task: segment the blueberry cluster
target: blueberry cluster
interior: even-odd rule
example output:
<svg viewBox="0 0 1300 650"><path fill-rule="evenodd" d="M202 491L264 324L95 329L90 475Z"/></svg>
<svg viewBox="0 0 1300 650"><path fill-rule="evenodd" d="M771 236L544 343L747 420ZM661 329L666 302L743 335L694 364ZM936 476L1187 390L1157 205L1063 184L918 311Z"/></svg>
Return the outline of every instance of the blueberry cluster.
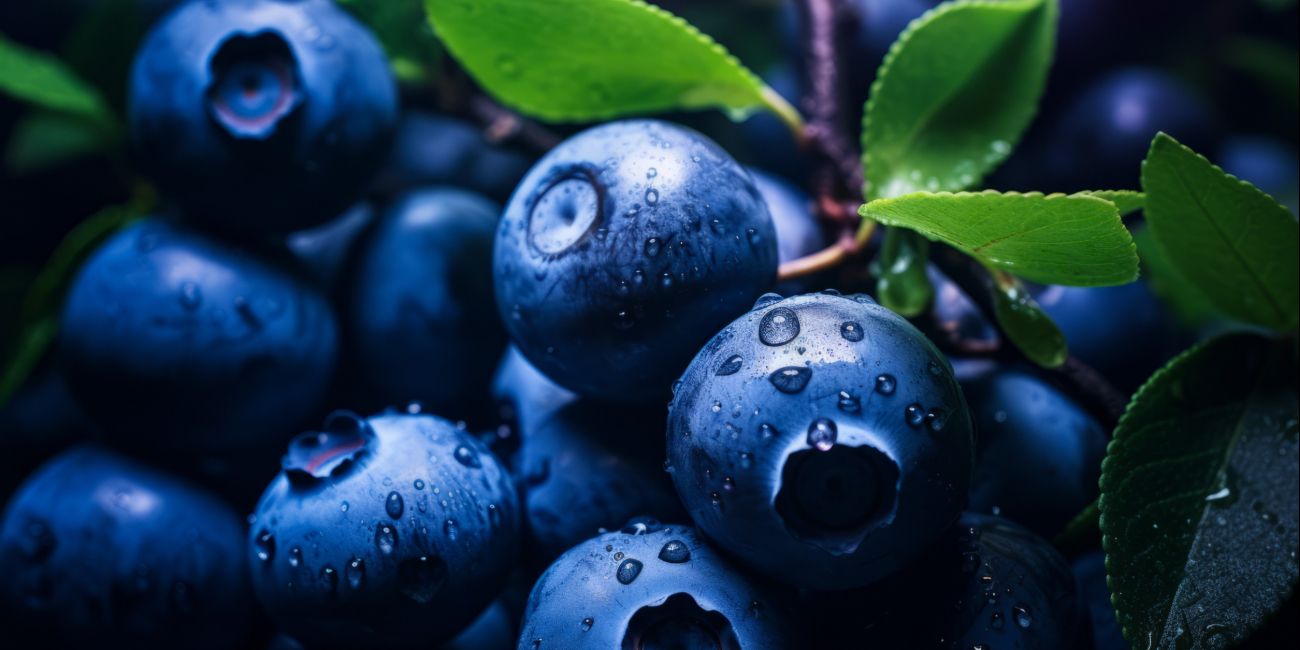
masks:
<svg viewBox="0 0 1300 650"><path fill-rule="evenodd" d="M830 244L778 144L742 163L703 132L664 120L630 119L577 129L538 159L488 140L481 129L400 94L384 51L364 26L330 0L189 0L159 19L135 56L127 101L130 147L166 207L111 234L78 269L62 309L55 356L0 412L5 447L38 468L7 495L0 531L0 622L18 647L604 649L927 648L1044 650L1123 647L1098 554L1069 561L1047 542L1094 500L1107 433L1090 411L1037 370L1001 361L951 361L931 339L997 336L959 289L933 268L934 310L914 323L875 303L862 277L826 273L778 282L778 266ZM1127 185L1153 129L1209 131L1209 112L1167 76L1136 68L1101 78L1047 123L1033 170L1010 167L1000 179L1014 186L1031 170L1067 190ZM1109 289L1032 287L1078 355L1122 388L1133 389L1174 350L1146 344L1178 330L1144 283ZM848 1L845 42L868 74L906 23L936 3L926 0ZM1240 141L1237 165L1257 163L1268 143ZM871 76L846 80L864 98ZM1063 2L1082 25L1082 2ZM792 35L800 18L781 13Z"/></svg>

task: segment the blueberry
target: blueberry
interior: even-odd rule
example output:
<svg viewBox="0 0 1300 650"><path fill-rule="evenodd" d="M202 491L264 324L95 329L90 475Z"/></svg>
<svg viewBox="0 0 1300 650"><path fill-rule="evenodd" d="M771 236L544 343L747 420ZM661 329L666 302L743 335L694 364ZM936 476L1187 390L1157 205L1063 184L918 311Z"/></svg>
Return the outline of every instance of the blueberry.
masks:
<svg viewBox="0 0 1300 650"><path fill-rule="evenodd" d="M1023 650L1057 650L1073 648L1085 630L1085 617L1068 563L1050 544L1011 522L995 517L966 513L955 527L927 549L924 558L889 579L864 590L806 595L803 614L822 637L822 647L933 648L947 650L1015 648Z"/></svg>
<svg viewBox="0 0 1300 650"><path fill-rule="evenodd" d="M30 476L6 508L0 540L0 603L7 619L6 638L40 640L40 647L155 647L238 648L251 620L240 519L227 505L183 482L98 447L80 446L55 457Z"/></svg>
<svg viewBox="0 0 1300 650"><path fill-rule="evenodd" d="M152 217L122 229L92 254L72 283L63 309L60 348L62 367L72 391L97 425L126 445L176 450L226 451L281 444L317 406L328 385L336 354L337 336L335 320L325 299L296 277L249 254Z"/></svg>
<svg viewBox="0 0 1300 650"><path fill-rule="evenodd" d="M494 365L506 343L492 296L491 275L491 250L499 209L484 197L454 189L425 188L399 196L358 243L346 271L345 336L349 349L349 377L355 378L365 403L375 407L417 400L434 412L458 418L472 417L481 395L486 395Z"/></svg>
<svg viewBox="0 0 1300 650"><path fill-rule="evenodd" d="M787 181L754 168L748 168L758 190L766 203L774 225L778 248L778 262L783 263L810 255L823 249L829 244L814 211L812 199L804 192ZM810 278L785 282L777 286L776 290L791 292L811 290L816 281Z"/></svg>
<svg viewBox="0 0 1300 650"><path fill-rule="evenodd" d="M1048 538L1057 534L1067 522L1097 497L1101 460L1105 452L1107 436L1100 424L1077 404L1054 387L1026 371L1014 368L1000 368L962 383L977 429L976 462L971 484L970 509L1002 515Z"/></svg>
<svg viewBox="0 0 1300 650"><path fill-rule="evenodd" d="M494 260L496 298L508 331L524 355L555 382L581 394L620 401L650 401L666 396L671 381L687 365L689 354L772 283L777 265L776 237L768 211L747 172L704 135L665 122L640 120L608 123L580 133L553 149L528 173L506 208L497 236Z"/></svg>
<svg viewBox="0 0 1300 650"><path fill-rule="evenodd" d="M999 335L997 329L993 327L963 290L932 265L927 268L927 276L933 288L933 300L931 310L935 327L941 335L971 343L985 346L990 349L999 344Z"/></svg>
<svg viewBox="0 0 1300 650"><path fill-rule="evenodd" d="M528 157L510 148L491 143L482 129L454 118L428 113L404 114L398 127L391 155L377 176L375 184L382 193L393 194L427 185L448 185L480 193L497 200L506 200L532 164Z"/></svg>
<svg viewBox="0 0 1300 650"><path fill-rule="evenodd" d="M690 365L670 406L667 451L676 488L697 526L726 549L767 574L791 584L826 590L862 586L901 568L955 521L965 502L972 462L971 422L961 391L945 358L911 324L865 297L825 293L760 301L758 308L733 322L710 341Z"/></svg>
<svg viewBox="0 0 1300 650"><path fill-rule="evenodd" d="M1034 291L1036 300L1065 336L1070 352L1100 372L1121 390L1135 391L1153 372L1184 347L1184 336L1176 322L1144 281L1137 281L1126 285L1094 288L1051 286Z"/></svg>
<svg viewBox="0 0 1300 650"><path fill-rule="evenodd" d="M579 399L576 395L553 382L534 367L514 346L510 345L503 356L493 380L492 393L498 405L498 415L501 426L512 429L504 435L518 435L520 431L531 431L563 407Z"/></svg>
<svg viewBox="0 0 1300 650"><path fill-rule="evenodd" d="M467 627L460 632L451 640L441 646L439 650L510 650L516 641L518 619L514 618L502 600L496 600L486 609Z"/></svg>
<svg viewBox="0 0 1300 650"><path fill-rule="evenodd" d="M604 529L620 526L632 516L644 513L663 518L684 516L671 482L663 468L663 411L659 408L640 411L622 407L600 405L584 401L566 406L532 430L523 431L522 446L515 463L518 483L524 495L529 538L528 551L531 560L544 566L570 547Z"/></svg>
<svg viewBox="0 0 1300 650"><path fill-rule="evenodd" d="M292 233L286 237L285 244L289 250L310 273L314 280L328 291L332 291L342 274L343 268L359 237L375 219L376 208L370 203L362 201L356 204L337 217L321 225Z"/></svg>
<svg viewBox="0 0 1300 650"><path fill-rule="evenodd" d="M427 415L389 414L364 419L339 411L329 417L321 431L302 434L291 443L280 474L267 489L257 507L248 541L253 586L259 599L281 630L307 645L426 646L447 639L474 620L503 587L517 547L519 506L507 471L479 442L447 421Z"/></svg>
<svg viewBox="0 0 1300 650"><path fill-rule="evenodd" d="M787 648L792 640L780 605L741 572L731 567L694 529L684 526L664 526L652 521L635 521L620 531L607 533L586 541L565 553L539 578L529 598L518 645L519 650L545 650L549 648Z"/></svg>
<svg viewBox="0 0 1300 650"><path fill-rule="evenodd" d="M1226 140L1221 147L1217 162L1225 171L1253 184L1285 205L1294 213L1299 209L1297 205L1300 201L1300 165L1295 148L1276 140L1259 136L1235 136Z"/></svg>
<svg viewBox="0 0 1300 650"><path fill-rule="evenodd" d="M228 231L285 232L317 224L338 214L354 202L385 155L396 122L397 90L381 48L367 30L329 0L274 1L270 0L230 0L219 2L189 1L155 25L138 51L131 75L128 103L129 132L138 163L190 217Z"/></svg>
<svg viewBox="0 0 1300 650"><path fill-rule="evenodd" d="M1198 151L1211 151L1215 136L1212 110L1200 96L1166 73L1149 68L1129 67L1114 71L1085 87L1062 114L1046 128L1050 146L1042 161L1041 182L1050 184L1053 191L1073 191L1095 189L1136 189L1139 185L1140 162L1144 159L1152 139L1158 131L1168 132Z"/></svg>
<svg viewBox="0 0 1300 650"><path fill-rule="evenodd" d="M1124 639L1111 599L1111 592L1107 584L1104 554L1099 551L1095 551L1082 555L1073 561L1072 568L1075 577L1079 597L1082 601L1087 611L1092 630L1092 643L1090 647L1094 650L1128 650L1132 646Z"/></svg>

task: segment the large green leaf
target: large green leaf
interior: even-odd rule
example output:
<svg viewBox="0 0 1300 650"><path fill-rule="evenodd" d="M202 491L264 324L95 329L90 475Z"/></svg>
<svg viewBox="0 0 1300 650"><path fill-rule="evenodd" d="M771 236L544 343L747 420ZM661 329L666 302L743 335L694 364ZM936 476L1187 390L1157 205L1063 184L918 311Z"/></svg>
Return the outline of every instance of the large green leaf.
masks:
<svg viewBox="0 0 1300 650"><path fill-rule="evenodd" d="M57 112L39 110L30 112L14 125L3 153L5 169L16 174L32 173L108 150L118 142L112 135L82 119Z"/></svg>
<svg viewBox="0 0 1300 650"><path fill-rule="evenodd" d="M48 109L83 118L93 123L106 126L113 123L112 114L99 93L79 78L55 57L20 45L0 35L0 91L20 100Z"/></svg>
<svg viewBox="0 0 1300 650"><path fill-rule="evenodd" d="M667 11L638 0L424 0L434 31L457 59L487 91L509 106L551 121L597 120L635 113L684 109L720 108L739 120L756 109L768 108L797 129L801 119L790 105L710 38Z"/></svg>
<svg viewBox="0 0 1300 650"><path fill-rule="evenodd" d="M1126 216L1141 210L1145 204L1145 195L1141 192L1130 190L1091 190L1076 193L1076 195L1092 196L1113 203L1121 216Z"/></svg>
<svg viewBox="0 0 1300 650"><path fill-rule="evenodd" d="M913 229L931 239L941 241L961 250L987 264L1035 282L1076 286L1102 286L1129 283L1138 277L1138 259L1133 242L1112 202L1089 196L984 192L976 193L919 192L895 198L877 199L862 206L859 213L882 224Z"/></svg>
<svg viewBox="0 0 1300 650"><path fill-rule="evenodd" d="M1144 280L1162 301L1169 306L1180 321L1191 327L1200 327L1217 319L1223 319L1202 292L1194 285L1186 280L1170 263L1167 256L1153 237L1148 226L1132 230L1142 264Z"/></svg>
<svg viewBox="0 0 1300 650"><path fill-rule="evenodd" d="M862 136L868 199L897 196L920 190L953 191L972 187L1007 157L1036 112L1052 57L1058 11L1057 0L958 0L944 4L913 22L897 41L881 67L866 108Z"/></svg>
<svg viewBox="0 0 1300 650"><path fill-rule="evenodd" d="M1174 360L1139 390L1120 422L1101 470L1100 520L1112 598L1125 636L1139 648L1227 648L1241 641L1283 603L1296 584L1300 499L1300 454L1295 349L1290 345L1247 334L1211 340Z"/></svg>
<svg viewBox="0 0 1300 650"><path fill-rule="evenodd" d="M877 278L877 295L882 305L899 314L909 318L917 316L929 306L933 296L933 288L926 272L929 242L915 232L897 228L891 228L886 231L880 253L873 266L873 271Z"/></svg>
<svg viewBox="0 0 1300 650"><path fill-rule="evenodd" d="M1188 280L1196 285L1219 310L1242 321L1280 330L1294 329L1300 321L1300 234L1295 215L1271 197L1246 182L1236 179L1164 133L1157 134L1142 166L1142 183L1147 196L1145 215L1151 231L1173 266Z"/></svg>

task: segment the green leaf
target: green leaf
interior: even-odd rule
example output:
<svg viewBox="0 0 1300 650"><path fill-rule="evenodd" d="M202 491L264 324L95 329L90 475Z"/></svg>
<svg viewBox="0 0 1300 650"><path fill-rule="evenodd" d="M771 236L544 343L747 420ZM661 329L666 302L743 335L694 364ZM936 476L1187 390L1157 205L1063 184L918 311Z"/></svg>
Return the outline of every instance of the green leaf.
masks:
<svg viewBox="0 0 1300 650"><path fill-rule="evenodd" d="M919 193L872 201L860 207L860 214L886 225L905 227L961 250L990 266L1003 269L1035 282L1076 286L1103 286L1129 283L1138 277L1138 260L1132 240L1113 203L1095 197L987 192L974 193Z"/></svg>
<svg viewBox="0 0 1300 650"><path fill-rule="evenodd" d="M1092 190L1074 193L1074 196L1091 196L1107 201L1115 205L1120 215L1125 217L1144 208L1146 198L1143 193L1131 190Z"/></svg>
<svg viewBox="0 0 1300 650"><path fill-rule="evenodd" d="M1198 327L1213 321L1217 318L1222 318L1202 292L1194 285L1186 280L1170 263L1167 256L1151 234L1149 228L1142 227L1133 229L1133 235L1142 263L1144 280L1164 303L1169 306L1181 322L1191 327Z"/></svg>
<svg viewBox="0 0 1300 650"><path fill-rule="evenodd" d="M112 114L98 92L79 78L59 60L45 53L22 46L0 35L0 91L20 100L45 108L81 117L92 123L106 127L113 123Z"/></svg>
<svg viewBox="0 0 1300 650"><path fill-rule="evenodd" d="M1068 358L1067 340L1057 326L1033 299L1028 290L1014 278L1002 272L992 271L995 281L993 292L994 314L1003 332L1024 354L1033 363L1046 368L1055 368L1063 364Z"/></svg>
<svg viewBox="0 0 1300 650"><path fill-rule="evenodd" d="M1178 357L1139 390L1119 424L1102 467L1100 521L1113 600L1125 636L1138 647L1163 648L1232 647L1243 640L1283 603L1296 584L1300 498L1297 381L1294 347L1252 335L1237 335L1210 341Z"/></svg>
<svg viewBox="0 0 1300 650"><path fill-rule="evenodd" d="M1098 501L1094 500L1068 522L1058 534L1051 540L1054 546L1070 555L1095 546L1100 538L1099 522L1100 512Z"/></svg>
<svg viewBox="0 0 1300 650"><path fill-rule="evenodd" d="M1045 83L1053 52L1058 9L1057 0L960 0L946 3L913 22L900 36L881 66L866 108L862 138L868 199L898 196L919 190L952 191L971 188L1006 158L1035 114Z"/></svg>
<svg viewBox="0 0 1300 650"><path fill-rule="evenodd" d="M1247 182L1236 179L1164 133L1157 134L1142 167L1142 184L1147 195L1146 220L1156 241L1181 275L1197 286L1220 311L1242 321L1278 330L1293 330L1300 321L1300 231L1296 217L1285 207Z"/></svg>
<svg viewBox="0 0 1300 650"><path fill-rule="evenodd" d="M421 83L430 81L434 75L441 52L437 41L425 16L423 0L340 0L340 4L355 15L370 28L384 47L392 68L399 80L409 83Z"/></svg>
<svg viewBox="0 0 1300 650"><path fill-rule="evenodd" d="M802 128L801 118L791 106L715 42L684 21L662 9L637 0L427 0L425 5L436 35L477 82L500 101L519 110L552 121L598 120L635 113L717 107L738 120L763 107L773 111L795 130Z"/></svg>
<svg viewBox="0 0 1300 650"><path fill-rule="evenodd" d="M873 266L874 273L877 277L877 296L885 307L905 317L914 317L925 311L933 297L933 288L926 273L928 258L929 241L914 232L897 228L886 229L880 254Z"/></svg>
<svg viewBox="0 0 1300 650"><path fill-rule="evenodd" d="M56 112L34 111L26 115L14 126L4 152L4 165L9 171L19 175L41 171L58 165L106 151L115 145L116 141L110 135L79 118Z"/></svg>
<svg viewBox="0 0 1300 650"><path fill-rule="evenodd" d="M67 288L81 264L103 241L142 214L141 205L125 205L105 208L79 224L65 236L47 262L32 282L24 298L19 317L19 333L15 346L7 352L0 374L0 406L4 403L23 383L45 354L57 331L57 315Z"/></svg>

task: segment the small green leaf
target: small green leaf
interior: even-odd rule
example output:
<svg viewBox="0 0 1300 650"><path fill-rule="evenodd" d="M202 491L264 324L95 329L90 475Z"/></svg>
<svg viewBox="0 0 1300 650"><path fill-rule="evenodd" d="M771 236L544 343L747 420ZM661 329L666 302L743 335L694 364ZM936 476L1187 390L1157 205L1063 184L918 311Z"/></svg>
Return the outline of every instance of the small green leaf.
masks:
<svg viewBox="0 0 1300 650"><path fill-rule="evenodd" d="M38 111L30 112L14 125L4 152L4 165L10 171L18 175L36 172L65 163L106 151L115 144L115 140L103 131L79 118L56 112Z"/></svg>
<svg viewBox="0 0 1300 650"><path fill-rule="evenodd" d="M1138 391L1119 424L1102 467L1100 521L1113 600L1124 635L1138 647L1163 648L1233 647L1279 608L1296 585L1300 498L1297 379L1293 347L1249 334L1211 340L1176 358Z"/></svg>
<svg viewBox="0 0 1300 650"><path fill-rule="evenodd" d="M1246 182L1236 179L1164 133L1157 134L1142 167L1142 183L1147 196L1146 219L1153 235L1174 268L1200 289L1219 310L1242 321L1278 330L1293 330L1300 321L1300 234L1295 215L1271 197Z"/></svg>
<svg viewBox="0 0 1300 650"><path fill-rule="evenodd" d="M877 296L885 307L905 317L914 317L925 311L933 297L933 289L926 272L928 257L929 241L914 232L897 228L888 228L885 233L880 255L872 266L877 279Z"/></svg>
<svg viewBox="0 0 1300 650"><path fill-rule="evenodd" d="M1033 299L1028 291L1019 281L1007 274L992 270L995 281L993 292L994 315L1004 333L1024 354L1032 362L1045 368L1059 367L1069 357L1066 339L1057 326Z"/></svg>
<svg viewBox="0 0 1300 650"><path fill-rule="evenodd" d="M111 113L99 93L80 79L59 60L45 53L22 46L0 35L0 91L20 100L48 109L78 116L98 125L107 126L113 123Z"/></svg>
<svg viewBox="0 0 1300 650"><path fill-rule="evenodd" d="M1104 286L1128 283L1138 278L1138 260L1132 240L1112 203L1095 197L987 192L974 193L914 193L899 197L874 200L860 207L860 214L885 225L905 227L961 250L987 264L1036 282L1076 286Z"/></svg>
<svg viewBox="0 0 1300 650"><path fill-rule="evenodd" d="M1064 552L1068 550L1074 552L1095 546L1100 538L1099 522L1100 512L1098 501L1094 500L1068 522L1052 540L1053 545Z"/></svg>
<svg viewBox="0 0 1300 650"><path fill-rule="evenodd" d="M897 196L920 190L953 191L972 187L1006 158L1033 117L1045 84L1053 52L1058 9L1057 0L959 0L945 3L912 23L901 35L882 64L866 108L862 135L868 199Z"/></svg>
<svg viewBox="0 0 1300 650"><path fill-rule="evenodd" d="M717 107L740 120L755 110L768 108L797 130L802 128L801 118L791 106L715 42L678 17L640 0L426 0L425 5L436 35L479 84L503 103L552 122L596 120L636 113Z"/></svg>
<svg viewBox="0 0 1300 650"><path fill-rule="evenodd" d="M1143 193L1131 190L1093 190L1074 193L1074 196L1092 196L1113 203L1121 216L1128 216L1144 208L1146 198Z"/></svg>
<svg viewBox="0 0 1300 650"><path fill-rule="evenodd" d="M1199 327L1222 317L1205 296L1196 286L1186 280L1170 263L1167 256L1146 227L1139 227L1132 231L1142 263L1144 280L1162 301L1169 306L1180 321L1191 327Z"/></svg>

